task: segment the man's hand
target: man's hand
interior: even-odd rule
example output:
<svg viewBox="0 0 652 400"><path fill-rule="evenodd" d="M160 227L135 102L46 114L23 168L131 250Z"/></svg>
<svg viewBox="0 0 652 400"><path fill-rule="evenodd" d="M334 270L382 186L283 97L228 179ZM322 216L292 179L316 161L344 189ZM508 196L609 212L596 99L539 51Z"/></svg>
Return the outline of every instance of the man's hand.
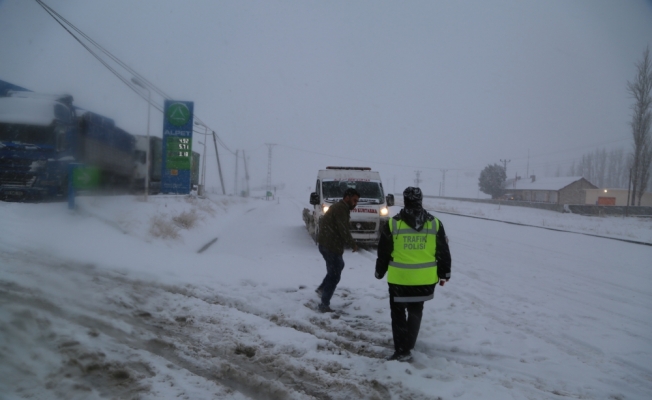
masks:
<svg viewBox="0 0 652 400"><path fill-rule="evenodd" d="M447 281L448 283L448 279L444 280L445 279L440 279L439 284L440 286L444 286Z"/></svg>
<svg viewBox="0 0 652 400"><path fill-rule="evenodd" d="M375 275L376 279L382 279L384 275L383 273L382 275L377 272L375 272Z"/></svg>

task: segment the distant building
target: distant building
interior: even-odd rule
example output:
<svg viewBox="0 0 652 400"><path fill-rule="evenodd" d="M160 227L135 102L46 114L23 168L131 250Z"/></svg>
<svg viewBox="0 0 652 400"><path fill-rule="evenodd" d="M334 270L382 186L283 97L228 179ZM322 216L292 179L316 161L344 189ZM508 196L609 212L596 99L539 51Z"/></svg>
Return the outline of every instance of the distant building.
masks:
<svg viewBox="0 0 652 400"><path fill-rule="evenodd" d="M515 179L510 179L506 181L505 189L506 193L504 198L511 200L546 203L559 204L586 204L586 189L599 189L583 177L561 177L543 178L537 179L535 175L531 175L530 179L522 179L518 177Z"/></svg>
<svg viewBox="0 0 652 400"><path fill-rule="evenodd" d="M617 189L603 188L599 189L586 189L586 195L585 204L590 205L602 205L623 206L627 206L628 193L628 189ZM652 193L646 191L641 198L641 206L652 206ZM636 200L636 205L638 205L638 197ZM630 199L630 205L631 203L631 197Z"/></svg>

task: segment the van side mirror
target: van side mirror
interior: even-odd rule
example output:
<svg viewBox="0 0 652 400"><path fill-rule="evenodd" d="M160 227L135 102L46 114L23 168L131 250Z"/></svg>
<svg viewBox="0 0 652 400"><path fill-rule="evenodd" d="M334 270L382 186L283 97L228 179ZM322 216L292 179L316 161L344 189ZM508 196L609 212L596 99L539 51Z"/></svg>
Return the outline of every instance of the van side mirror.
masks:
<svg viewBox="0 0 652 400"><path fill-rule="evenodd" d="M395 202L394 195L392 194L388 194L386 197L387 206L394 206Z"/></svg>
<svg viewBox="0 0 652 400"><path fill-rule="evenodd" d="M316 205L320 203L320 201L319 194L316 192L312 192L310 195L310 204L312 205Z"/></svg>

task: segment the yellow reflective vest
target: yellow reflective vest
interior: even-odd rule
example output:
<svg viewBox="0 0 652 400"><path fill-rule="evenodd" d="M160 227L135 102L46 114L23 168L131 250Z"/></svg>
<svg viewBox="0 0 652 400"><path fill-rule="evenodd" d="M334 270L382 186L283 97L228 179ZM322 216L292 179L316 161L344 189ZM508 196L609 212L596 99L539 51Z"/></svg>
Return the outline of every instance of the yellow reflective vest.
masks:
<svg viewBox="0 0 652 400"><path fill-rule="evenodd" d="M392 259L389 263L387 277L388 283L407 286L430 285L438 282L437 265L435 257L436 247L436 235L439 228L439 221L436 217L433 221L428 220L421 231L416 231L403 221L392 218L388 222L393 241Z"/></svg>

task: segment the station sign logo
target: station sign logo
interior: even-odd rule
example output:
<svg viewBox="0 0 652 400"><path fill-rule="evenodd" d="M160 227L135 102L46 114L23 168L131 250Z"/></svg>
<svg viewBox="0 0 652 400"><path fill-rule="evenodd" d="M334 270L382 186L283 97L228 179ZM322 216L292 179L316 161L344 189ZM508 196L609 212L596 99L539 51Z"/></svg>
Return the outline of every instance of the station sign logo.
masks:
<svg viewBox="0 0 652 400"><path fill-rule="evenodd" d="M168 106L166 110L166 117L169 123L177 127L183 126L187 124L190 119L192 114L187 105L181 102L175 102Z"/></svg>

